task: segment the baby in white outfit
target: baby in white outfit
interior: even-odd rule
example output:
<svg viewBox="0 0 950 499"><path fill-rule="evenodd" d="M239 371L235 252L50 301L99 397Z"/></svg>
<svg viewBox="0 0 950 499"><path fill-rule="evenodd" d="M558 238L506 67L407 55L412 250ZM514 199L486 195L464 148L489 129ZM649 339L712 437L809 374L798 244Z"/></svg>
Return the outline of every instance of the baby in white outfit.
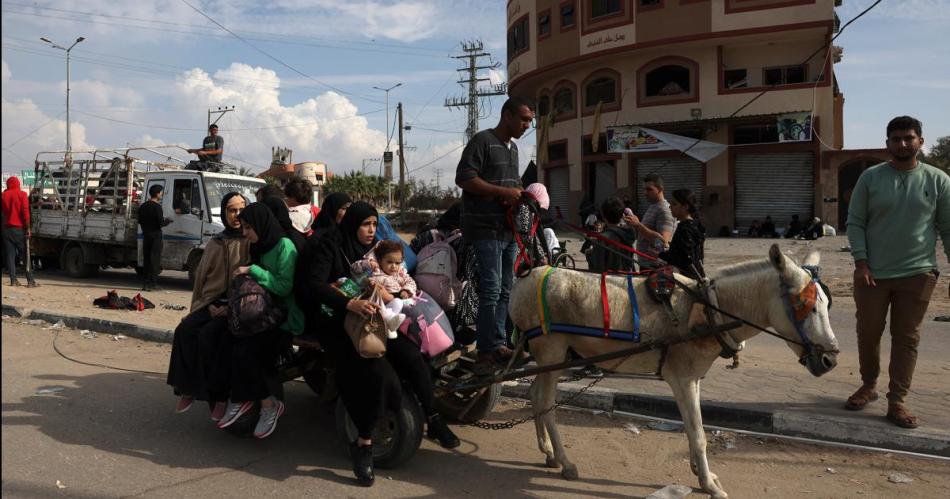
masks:
<svg viewBox="0 0 950 499"><path fill-rule="evenodd" d="M372 271L369 281L379 287L382 292L382 297L386 306L380 310L388 331L389 339L397 338L397 328L406 320L406 315L401 313L404 303L409 301L415 296L417 289L415 281L410 277L402 264L404 255L402 245L395 241L384 240L379 242L370 254L366 258L355 263L352 269L354 274L368 271Z"/></svg>

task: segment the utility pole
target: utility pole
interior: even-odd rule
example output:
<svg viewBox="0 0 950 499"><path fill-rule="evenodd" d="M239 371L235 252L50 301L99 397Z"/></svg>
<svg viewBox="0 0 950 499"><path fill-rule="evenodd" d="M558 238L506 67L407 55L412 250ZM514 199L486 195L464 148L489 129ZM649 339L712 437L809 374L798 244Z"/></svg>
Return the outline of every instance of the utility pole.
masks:
<svg viewBox="0 0 950 499"><path fill-rule="evenodd" d="M401 102L397 104L398 125L399 167L399 199L400 213L402 226L405 222L404 214L406 210L405 201L405 166L403 129L403 107Z"/></svg>
<svg viewBox="0 0 950 499"><path fill-rule="evenodd" d="M85 37L78 37L74 43L67 48L53 42L46 37L39 38L54 48L65 51L66 55L66 151L66 160L71 162L71 133L70 110L70 55L71 51L76 45L85 40Z"/></svg>
<svg viewBox="0 0 950 499"><path fill-rule="evenodd" d="M390 151L390 140L391 140L389 124L389 105L388 100L389 92L398 87L402 86L403 83L399 82L389 88L384 88L373 86L373 89L379 90L385 92L386 122L385 136L387 137L386 147L384 153L383 165L385 168L385 177L388 181L392 181L392 155ZM383 171L379 174L383 175Z"/></svg>
<svg viewBox="0 0 950 499"><path fill-rule="evenodd" d="M441 183L440 178L441 180L442 169L440 168L435 168L434 170L437 189L441 189Z"/></svg>
<svg viewBox="0 0 950 499"><path fill-rule="evenodd" d="M223 115L227 113L235 110L235 106L231 106L217 107L217 110L208 109L208 113L207 126L206 128L210 128L211 124L216 124L220 120ZM219 115L212 122L212 115Z"/></svg>
<svg viewBox="0 0 950 499"><path fill-rule="evenodd" d="M467 66L457 69L468 77L458 80L458 84L468 84L467 97L455 97L445 100L445 107L462 107L467 108L468 114L466 132L466 144L478 132L479 124L479 103L481 98L507 94L507 83L494 84L488 87L479 87L480 82L488 81L491 79L478 76L478 71L485 69L496 69L500 67L500 63L496 62L486 65L478 65L478 59L488 57L491 62L491 54L485 51L482 41L462 42L463 55L452 57L461 60L467 60Z"/></svg>

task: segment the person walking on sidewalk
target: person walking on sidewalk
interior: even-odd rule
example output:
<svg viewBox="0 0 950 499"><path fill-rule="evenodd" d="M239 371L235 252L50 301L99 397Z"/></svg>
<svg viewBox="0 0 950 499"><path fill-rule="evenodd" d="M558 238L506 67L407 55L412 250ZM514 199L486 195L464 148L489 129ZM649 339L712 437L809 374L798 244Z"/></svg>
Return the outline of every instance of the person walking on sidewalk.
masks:
<svg viewBox="0 0 950 499"><path fill-rule="evenodd" d="M478 364L487 370L506 363L514 353L506 344L506 325L508 314L508 300L513 281L517 247L510 227L507 222L507 209L520 201L522 191L518 168L518 146L511 140L523 137L535 116L533 104L525 98L511 97L502 105L500 121L496 127L476 133L467 144L457 167L455 182L463 191L462 225L464 238L474 246L479 272L479 306L476 321Z"/></svg>
<svg viewBox="0 0 950 499"><path fill-rule="evenodd" d="M27 286L32 288L38 286L34 279L26 250L26 240L31 237L30 222L30 210L28 196L22 189L18 177L12 175L7 181L7 186L2 195L3 240L6 265L10 280L10 285L19 287L20 283L16 277L16 263L18 255L25 262Z"/></svg>
<svg viewBox="0 0 950 499"><path fill-rule="evenodd" d="M904 405L915 368L921 323L937 280L936 235L940 234L948 260L950 260L950 176L938 169L917 160L917 156L924 142L921 123L910 116L900 116L888 122L886 145L892 160L872 167L861 174L852 194L848 212L847 233L855 262L854 281L860 371L863 385L846 401L846 409L859 410L878 398L876 382L880 372L880 343L889 307L891 318L891 353L889 377L887 418L896 425L906 428L916 428L920 421Z"/></svg>
<svg viewBox="0 0 950 499"><path fill-rule="evenodd" d="M162 236L162 228L172 222L163 215L162 200L164 193L164 188L160 185L152 185L149 189L149 199L139 207L138 218L143 235L143 290L148 291L159 290L157 283L157 277L161 270L161 259L163 247Z"/></svg>

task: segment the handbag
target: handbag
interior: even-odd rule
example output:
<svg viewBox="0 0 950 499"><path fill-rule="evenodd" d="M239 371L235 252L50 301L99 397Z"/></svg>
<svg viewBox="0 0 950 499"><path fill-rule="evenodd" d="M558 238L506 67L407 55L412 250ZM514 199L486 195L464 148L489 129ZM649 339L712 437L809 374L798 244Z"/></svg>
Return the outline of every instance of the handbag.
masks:
<svg viewBox="0 0 950 499"><path fill-rule="evenodd" d="M386 354L387 331L381 313L378 311L368 316L363 316L349 311L344 320L344 327L354 346L359 355L364 358L379 358ZM384 305L377 289L374 288L369 300L377 305L380 310Z"/></svg>

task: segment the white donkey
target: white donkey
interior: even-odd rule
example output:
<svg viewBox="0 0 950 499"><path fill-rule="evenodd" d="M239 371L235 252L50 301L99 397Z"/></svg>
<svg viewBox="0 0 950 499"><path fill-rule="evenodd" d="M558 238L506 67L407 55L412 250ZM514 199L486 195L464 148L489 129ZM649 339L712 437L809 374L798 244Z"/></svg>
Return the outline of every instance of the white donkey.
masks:
<svg viewBox="0 0 950 499"><path fill-rule="evenodd" d="M838 344L830 325L828 314L830 298L809 272L795 264L774 245L770 249L768 260L744 263L723 269L714 279L720 309L760 326L775 329L813 375L819 376L835 367ZM510 313L514 323L521 331L537 330L542 324L542 314L550 325L549 332L529 339L529 348L540 367L564 362L569 347L586 358L635 346L631 341L578 334L558 334L559 325L575 325L591 331L603 330L604 322L600 275L557 269L544 278L550 267L538 267L514 284L510 302ZM715 498L727 498L716 475L710 471L700 408L700 378L705 375L723 349L716 337L707 337L674 344L663 351L650 351L623 359L600 362L601 367L623 373L660 373L671 387L683 420L689 444L692 470L699 478L700 486ZM676 326L665 308L648 296L644 278L631 281L637 297L642 342L685 338L691 327L705 322L702 304L678 287L672 298L672 313L679 318ZM577 479L577 468L567 457L556 427L554 411L540 414L554 404L560 370L539 374L530 388L539 445L549 467L561 467L565 479ZM607 276L610 329L632 331L633 315L626 276ZM739 343L761 332L747 325L726 333L725 343ZM817 269L819 255L813 252L804 263ZM676 279L695 288L694 282L677 274Z"/></svg>

